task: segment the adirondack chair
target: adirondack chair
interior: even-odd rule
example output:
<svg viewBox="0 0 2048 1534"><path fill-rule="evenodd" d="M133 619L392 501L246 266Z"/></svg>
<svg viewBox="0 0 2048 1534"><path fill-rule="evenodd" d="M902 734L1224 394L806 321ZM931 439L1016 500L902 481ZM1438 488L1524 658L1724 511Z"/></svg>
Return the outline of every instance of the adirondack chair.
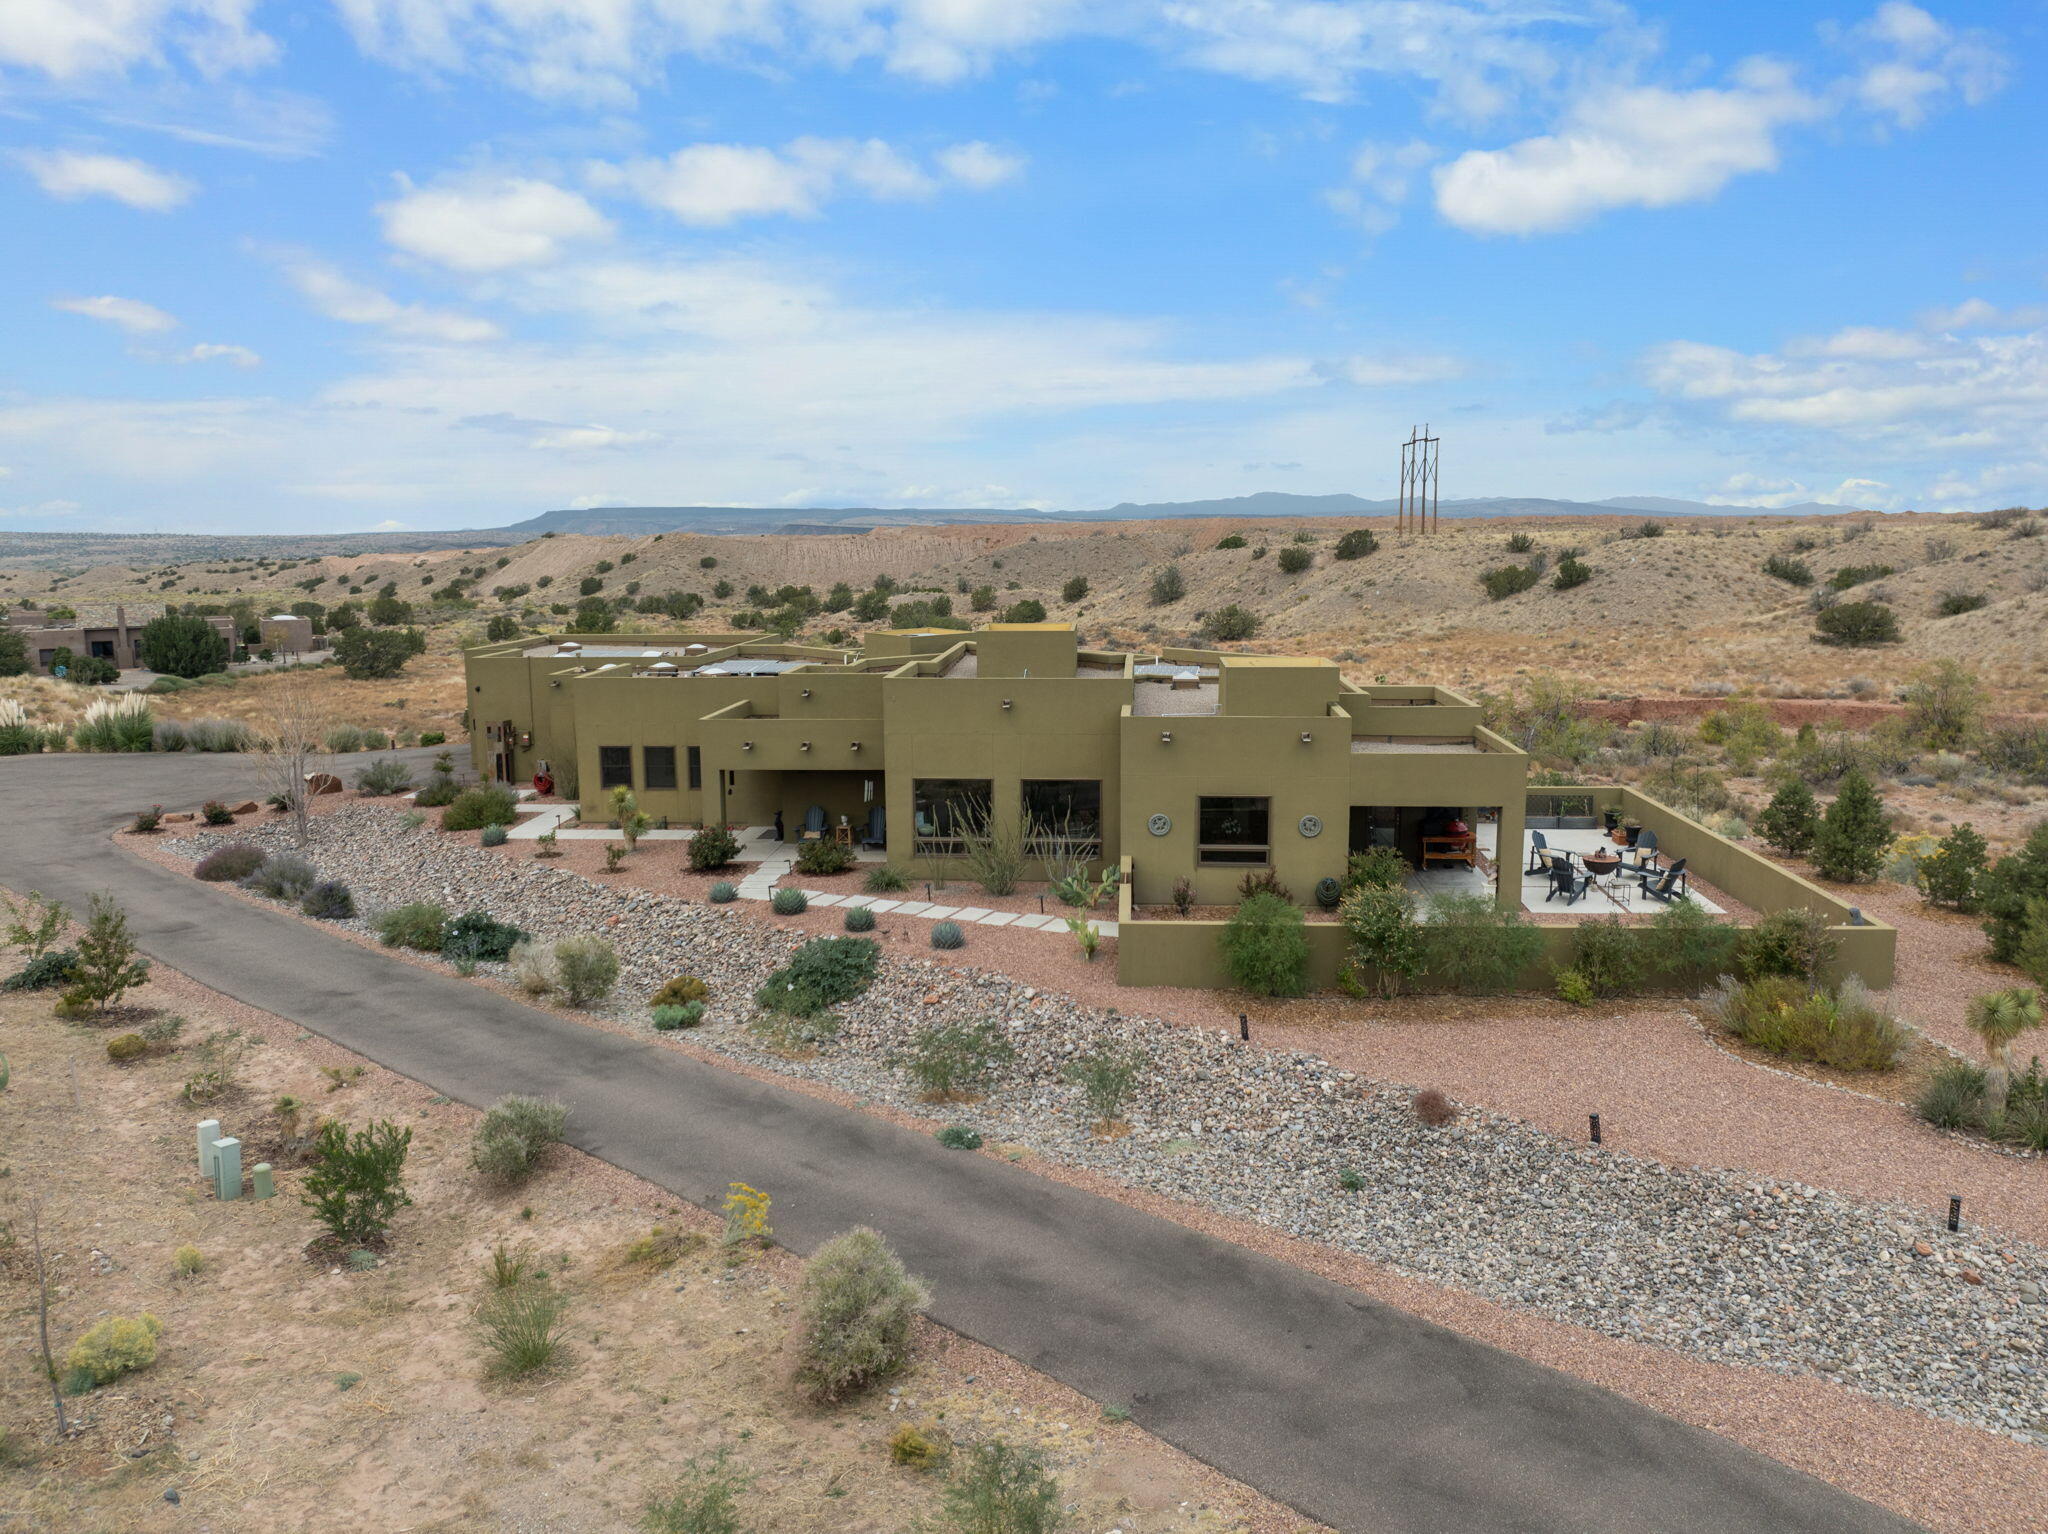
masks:
<svg viewBox="0 0 2048 1534"><path fill-rule="evenodd" d="M825 840L827 833L827 813L823 805L814 803L806 812L803 826L800 832L799 842Z"/></svg>
<svg viewBox="0 0 2048 1534"><path fill-rule="evenodd" d="M1675 899L1686 897L1689 892L1686 871L1687 859L1680 858L1661 873L1645 876L1642 886L1643 893L1650 898L1667 903Z"/></svg>

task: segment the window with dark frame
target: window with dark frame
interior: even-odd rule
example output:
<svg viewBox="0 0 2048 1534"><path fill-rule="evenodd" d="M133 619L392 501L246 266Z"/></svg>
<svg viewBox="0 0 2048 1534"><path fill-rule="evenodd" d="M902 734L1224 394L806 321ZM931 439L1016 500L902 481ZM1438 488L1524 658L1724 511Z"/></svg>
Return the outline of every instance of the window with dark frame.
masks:
<svg viewBox="0 0 2048 1534"><path fill-rule="evenodd" d="M692 790L699 790L702 786L702 760L700 747L692 745L687 748L688 787Z"/></svg>
<svg viewBox="0 0 2048 1534"><path fill-rule="evenodd" d="M992 781L987 779L918 779L913 781L913 822L915 839L921 844L932 844L935 850L950 851L961 850L966 829L986 822L992 802Z"/></svg>
<svg viewBox="0 0 2048 1534"><path fill-rule="evenodd" d="M1204 796L1198 800L1198 863L1204 865L1264 865L1270 861L1270 798L1246 796Z"/></svg>
<svg viewBox="0 0 2048 1534"><path fill-rule="evenodd" d="M1022 809L1028 826L1039 836L1086 843L1100 843L1102 795L1100 780L1024 780L1021 784Z"/></svg>
<svg viewBox="0 0 2048 1534"><path fill-rule="evenodd" d="M671 746L644 746L642 753L642 780L646 790L673 790L677 787L675 748Z"/></svg>
<svg viewBox="0 0 2048 1534"><path fill-rule="evenodd" d="M631 788L633 781L631 748L626 746L600 746L599 751L599 787L605 790L621 786Z"/></svg>

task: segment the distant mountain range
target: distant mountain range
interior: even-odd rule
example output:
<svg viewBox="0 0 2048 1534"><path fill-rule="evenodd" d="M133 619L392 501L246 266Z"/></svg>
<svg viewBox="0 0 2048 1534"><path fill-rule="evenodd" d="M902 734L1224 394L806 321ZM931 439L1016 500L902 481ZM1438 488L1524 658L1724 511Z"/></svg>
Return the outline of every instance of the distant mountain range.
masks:
<svg viewBox="0 0 2048 1534"><path fill-rule="evenodd" d="M1209 518L1273 518L1386 517L1398 510L1395 500L1369 500L1350 494L1313 495L1261 492L1240 497L1167 503L1122 503L1104 510L1036 511L1007 508L809 508L722 506L610 507L552 510L517 523L495 528L311 534L125 534L0 530L0 571L9 566L48 568L113 564L135 567L208 559L275 558L509 546L549 534L644 536L672 530L714 534L848 534L886 527ZM1606 516L1630 512L1664 516L1825 515L1859 509L1813 502L1766 510L1655 497L1620 497L1594 502L1533 498L1496 497L1442 502L1437 510L1442 518Z"/></svg>

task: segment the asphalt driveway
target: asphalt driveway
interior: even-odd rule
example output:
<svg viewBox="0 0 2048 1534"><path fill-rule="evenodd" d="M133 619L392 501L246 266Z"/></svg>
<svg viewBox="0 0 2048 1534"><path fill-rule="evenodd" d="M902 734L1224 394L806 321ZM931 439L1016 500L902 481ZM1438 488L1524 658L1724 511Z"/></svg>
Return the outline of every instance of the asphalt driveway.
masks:
<svg viewBox="0 0 2048 1534"><path fill-rule="evenodd" d="M935 1289L934 1318L1103 1401L1128 1403L1146 1429L1318 1520L1357 1534L1595 1534L1892 1534L1916 1527L1764 1457L1567 1376L1459 1336L1286 1265L988 1158L946 1151L925 1135L550 1013L322 934L300 921L208 890L113 847L105 834L151 801L173 806L255 795L248 765L235 757L66 755L0 760L1 885L50 893L79 906L96 889L117 894L145 951L217 990L272 1012L474 1106L511 1092L555 1093L572 1105L569 1139L581 1148L700 1204L714 1204L732 1179L772 1191L777 1236L800 1253L855 1223L875 1226Z"/></svg>

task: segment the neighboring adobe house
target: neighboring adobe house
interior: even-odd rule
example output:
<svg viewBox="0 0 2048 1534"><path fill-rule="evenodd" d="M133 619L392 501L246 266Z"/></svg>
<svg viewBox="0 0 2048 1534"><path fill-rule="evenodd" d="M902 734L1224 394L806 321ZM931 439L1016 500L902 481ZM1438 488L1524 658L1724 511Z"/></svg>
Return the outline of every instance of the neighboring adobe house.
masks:
<svg viewBox="0 0 2048 1534"><path fill-rule="evenodd" d="M967 838L989 823L1029 826L1043 855L1120 870L1118 976L1131 984L1222 984L1214 935L1201 920L1169 919L1178 892L1194 907L1234 907L1246 876L1271 877L1306 904L1321 880L1342 880L1352 853L1391 847L1403 857L1418 895L1476 894L1545 922L1545 947L1566 956L1575 924L1591 916L1647 917L1682 890L1711 912L1801 906L1823 913L1841 948L1840 969L1889 985L1894 933L1823 890L1626 787L1527 788L1528 756L1483 725L1475 702L1435 686L1357 686L1329 660L1167 647L1141 653L1081 650L1070 624L996 624L980 630L870 630L857 650L805 646L737 632L542 636L465 651L473 766L487 780L573 784L583 817L602 824L614 788L632 789L642 810L663 823L783 826L790 840L827 829L918 878L958 879ZM1343 964L1343 927L1310 923L1312 975L1330 985ZM1560 863L1588 876L1556 892L1549 874ZM1663 855L1631 853L1639 832ZM1541 817L1551 849L1524 824Z"/></svg>
<svg viewBox="0 0 2048 1534"><path fill-rule="evenodd" d="M296 655L310 653L325 646L325 637L315 635L311 618L290 613L276 613L260 619L258 625L261 646L278 655Z"/></svg>
<svg viewBox="0 0 2048 1534"><path fill-rule="evenodd" d="M30 668L41 674L49 675L58 651L67 648L75 655L88 655L111 661L120 670L137 668L136 642L143 623L157 615L160 608L131 623L125 604L116 604L109 622L95 622L91 614L81 614L78 619L52 624L44 609L13 609L6 612L5 623L23 634ZM216 615L205 620L227 641L230 659L239 653L234 619Z"/></svg>

